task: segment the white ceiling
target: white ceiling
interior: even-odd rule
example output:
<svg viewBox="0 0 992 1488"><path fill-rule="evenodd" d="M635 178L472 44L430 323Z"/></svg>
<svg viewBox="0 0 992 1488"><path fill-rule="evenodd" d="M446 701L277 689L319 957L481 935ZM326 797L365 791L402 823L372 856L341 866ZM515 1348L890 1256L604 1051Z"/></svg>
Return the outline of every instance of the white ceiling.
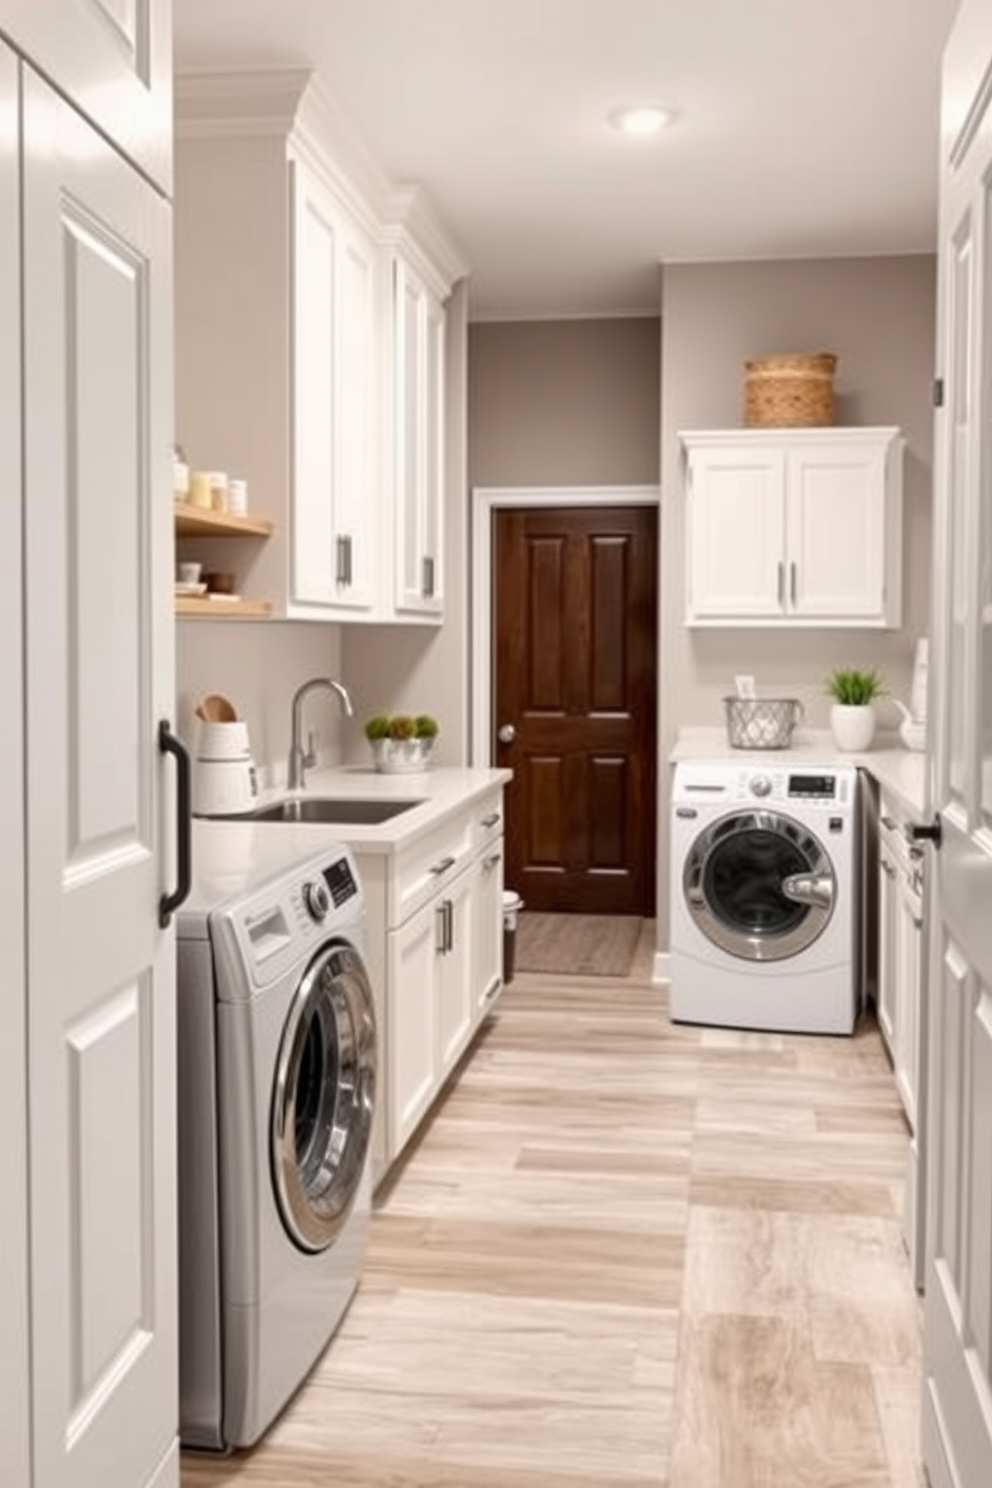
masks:
<svg viewBox="0 0 992 1488"><path fill-rule="evenodd" d="M958 0L174 0L176 71L263 66L312 65L392 179L423 185L471 267L470 312L475 319L655 312L659 305L659 262L929 252L935 247L940 55ZM682 114L675 128L650 140L625 140L604 119L617 104L647 100L673 103Z"/></svg>

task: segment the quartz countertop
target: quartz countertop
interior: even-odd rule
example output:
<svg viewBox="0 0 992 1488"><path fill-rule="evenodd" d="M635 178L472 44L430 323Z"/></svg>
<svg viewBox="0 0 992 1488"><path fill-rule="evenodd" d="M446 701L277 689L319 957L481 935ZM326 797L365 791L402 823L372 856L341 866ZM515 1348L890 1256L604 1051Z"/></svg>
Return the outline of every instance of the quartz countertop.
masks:
<svg viewBox="0 0 992 1488"><path fill-rule="evenodd" d="M365 765L310 770L302 796L387 800L416 800L419 804L380 824L289 822L261 822L244 818L194 819L192 849L194 882L187 908L194 910L247 891L259 879L342 843L361 854L392 855L400 852L447 817L513 777L508 769L439 767L408 774L382 774ZM286 798L285 786L259 792L257 807Z"/></svg>
<svg viewBox="0 0 992 1488"><path fill-rule="evenodd" d="M926 802L926 754L905 749L899 742L897 735L878 734L876 738L876 746L866 751L854 753L839 751L829 730L798 729L794 732L791 747L783 750L748 750L730 747L724 727L693 727L681 729L669 759L672 763L688 760L732 760L745 764L794 764L798 767L814 764L831 765L848 764L870 773L879 785L893 792L911 812L922 815Z"/></svg>

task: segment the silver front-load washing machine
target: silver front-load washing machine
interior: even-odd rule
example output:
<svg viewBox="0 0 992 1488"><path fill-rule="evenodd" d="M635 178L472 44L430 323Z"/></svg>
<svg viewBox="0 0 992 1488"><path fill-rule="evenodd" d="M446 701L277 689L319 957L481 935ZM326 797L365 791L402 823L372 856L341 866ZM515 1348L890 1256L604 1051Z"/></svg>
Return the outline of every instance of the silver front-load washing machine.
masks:
<svg viewBox="0 0 992 1488"><path fill-rule="evenodd" d="M201 885L178 918L178 1029L180 1280L180 1436L186 1446L224 1451L255 1443L301 1384L337 1328L361 1279L371 1208L371 1141L376 1069L376 1034L373 995L364 961L366 925L360 882L349 852L340 845L279 869L249 871L232 895L213 903L208 884Z"/></svg>

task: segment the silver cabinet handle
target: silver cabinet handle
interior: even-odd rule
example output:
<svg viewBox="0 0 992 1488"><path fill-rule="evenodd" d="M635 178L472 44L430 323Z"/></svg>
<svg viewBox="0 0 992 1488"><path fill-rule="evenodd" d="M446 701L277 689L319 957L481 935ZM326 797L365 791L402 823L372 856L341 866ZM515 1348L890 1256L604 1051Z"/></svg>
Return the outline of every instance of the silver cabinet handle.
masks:
<svg viewBox="0 0 992 1488"><path fill-rule="evenodd" d="M436 908L436 933L435 948L438 954L445 954L447 947L446 943L447 935L447 919L445 911L447 901L443 901Z"/></svg>
<svg viewBox="0 0 992 1488"><path fill-rule="evenodd" d="M495 853L484 860L484 867L487 872L490 871L498 865L502 858L502 853Z"/></svg>
<svg viewBox="0 0 992 1488"><path fill-rule="evenodd" d="M343 586L350 586L353 581L353 570L352 539L351 535L339 535L336 539L336 582Z"/></svg>
<svg viewBox="0 0 992 1488"><path fill-rule="evenodd" d="M422 597L432 598L435 593L435 562L433 556L424 556L422 563Z"/></svg>
<svg viewBox="0 0 992 1488"><path fill-rule="evenodd" d="M888 830L892 831L897 829L897 823L892 817L883 814L880 818L881 824Z"/></svg>
<svg viewBox="0 0 992 1488"><path fill-rule="evenodd" d="M500 726L497 733L498 740L502 743L509 744L515 741L516 735L516 731L515 726L511 723L507 723Z"/></svg>
<svg viewBox="0 0 992 1488"><path fill-rule="evenodd" d="M455 861L455 857L449 855L431 867L429 871L433 875L438 876L444 873L454 865Z"/></svg>
<svg viewBox="0 0 992 1488"><path fill-rule="evenodd" d="M498 824L501 819L501 814L497 812L484 817L481 822L482 827L488 829Z"/></svg>
<svg viewBox="0 0 992 1488"><path fill-rule="evenodd" d="M784 563L780 560L777 565L777 595L779 604L782 605L784 601L785 580L784 575Z"/></svg>
<svg viewBox="0 0 992 1488"><path fill-rule="evenodd" d="M880 866L885 874L890 878L894 879L896 875L894 867L884 860L880 860Z"/></svg>
<svg viewBox="0 0 992 1488"><path fill-rule="evenodd" d="M793 561L790 565L790 601L793 606L796 604L797 594L797 565Z"/></svg>

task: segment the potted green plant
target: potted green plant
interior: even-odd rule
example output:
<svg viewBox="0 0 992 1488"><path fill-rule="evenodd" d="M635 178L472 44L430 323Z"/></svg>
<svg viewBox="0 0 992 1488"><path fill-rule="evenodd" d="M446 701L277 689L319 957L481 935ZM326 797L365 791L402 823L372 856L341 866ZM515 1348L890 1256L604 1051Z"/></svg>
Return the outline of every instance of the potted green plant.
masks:
<svg viewBox="0 0 992 1488"><path fill-rule="evenodd" d="M412 773L425 770L430 766L434 742L439 732L439 725L432 715L424 714L380 714L372 715L365 723L364 730L371 747L375 770L384 773Z"/></svg>
<svg viewBox="0 0 992 1488"><path fill-rule="evenodd" d="M877 669L836 668L827 676L826 689L833 701L830 713L830 723L835 742L840 750L847 752L859 752L869 749L874 736L876 721L873 702L887 691L884 682Z"/></svg>

